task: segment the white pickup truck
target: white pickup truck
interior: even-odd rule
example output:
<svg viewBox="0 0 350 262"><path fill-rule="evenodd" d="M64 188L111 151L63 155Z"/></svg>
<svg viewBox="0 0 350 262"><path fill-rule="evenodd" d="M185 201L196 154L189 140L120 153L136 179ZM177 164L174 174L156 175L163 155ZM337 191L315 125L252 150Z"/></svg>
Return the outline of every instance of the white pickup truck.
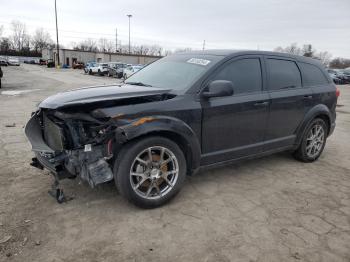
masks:
<svg viewBox="0 0 350 262"><path fill-rule="evenodd" d="M103 75L107 74L109 69L108 68L108 64L106 63L97 63L89 67L89 74L96 74Z"/></svg>

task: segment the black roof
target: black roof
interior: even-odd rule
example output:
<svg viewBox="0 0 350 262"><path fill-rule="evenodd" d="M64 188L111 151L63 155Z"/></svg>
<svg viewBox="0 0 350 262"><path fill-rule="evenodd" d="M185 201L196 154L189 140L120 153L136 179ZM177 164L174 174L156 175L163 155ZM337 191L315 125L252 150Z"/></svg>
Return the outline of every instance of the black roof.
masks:
<svg viewBox="0 0 350 262"><path fill-rule="evenodd" d="M206 55L227 56L248 55L254 54L259 55L277 56L282 57L291 58L296 60L302 62L310 63L319 65L321 64L319 60L313 58L296 55L285 53L269 51L250 50L220 49L207 49L209 50L190 51L182 53L178 53L181 54L191 55L189 54L197 55Z"/></svg>

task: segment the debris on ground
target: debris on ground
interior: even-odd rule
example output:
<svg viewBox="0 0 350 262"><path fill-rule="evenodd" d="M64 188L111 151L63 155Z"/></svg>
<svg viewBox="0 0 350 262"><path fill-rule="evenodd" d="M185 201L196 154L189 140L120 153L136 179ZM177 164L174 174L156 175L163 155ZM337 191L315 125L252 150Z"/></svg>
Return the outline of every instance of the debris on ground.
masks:
<svg viewBox="0 0 350 262"><path fill-rule="evenodd" d="M9 241L12 237L11 235L8 235L6 236L1 239L0 240L0 244L3 244Z"/></svg>
<svg viewBox="0 0 350 262"><path fill-rule="evenodd" d="M35 245L39 246L41 243L40 239L39 241L38 239L36 242L35 240Z"/></svg>
<svg viewBox="0 0 350 262"><path fill-rule="evenodd" d="M16 127L16 124L14 123L10 124L6 124L5 127Z"/></svg>

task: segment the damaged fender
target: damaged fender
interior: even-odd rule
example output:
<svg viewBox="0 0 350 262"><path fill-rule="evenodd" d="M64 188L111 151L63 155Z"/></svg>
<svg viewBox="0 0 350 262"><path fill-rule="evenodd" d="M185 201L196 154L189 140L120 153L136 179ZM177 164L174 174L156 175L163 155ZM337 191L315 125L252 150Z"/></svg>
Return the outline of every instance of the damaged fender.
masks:
<svg viewBox="0 0 350 262"><path fill-rule="evenodd" d="M178 119L173 117L165 116L159 115L161 116L151 116L143 117L131 120L126 124L124 119L119 120L124 123L124 125L119 126L116 130L116 140L122 143L129 141L138 137L152 133L163 132L174 134L181 137L186 144L186 148L188 151L190 158L188 160L191 165L191 169L194 170L198 168L200 164L200 157L201 153L200 144L193 130L184 122Z"/></svg>

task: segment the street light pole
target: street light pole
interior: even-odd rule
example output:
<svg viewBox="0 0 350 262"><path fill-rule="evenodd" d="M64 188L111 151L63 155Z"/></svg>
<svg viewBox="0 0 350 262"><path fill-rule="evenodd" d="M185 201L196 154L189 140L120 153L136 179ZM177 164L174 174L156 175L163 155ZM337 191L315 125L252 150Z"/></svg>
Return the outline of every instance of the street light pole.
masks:
<svg viewBox="0 0 350 262"><path fill-rule="evenodd" d="M61 64L60 63L59 52L59 47L58 34L58 30L57 15L57 9L56 0L55 1L55 11L56 27L56 39L57 43L56 41L57 58L57 65Z"/></svg>
<svg viewBox="0 0 350 262"><path fill-rule="evenodd" d="M130 18L133 16L130 14L127 15L129 19L129 55L131 52L130 38Z"/></svg>

